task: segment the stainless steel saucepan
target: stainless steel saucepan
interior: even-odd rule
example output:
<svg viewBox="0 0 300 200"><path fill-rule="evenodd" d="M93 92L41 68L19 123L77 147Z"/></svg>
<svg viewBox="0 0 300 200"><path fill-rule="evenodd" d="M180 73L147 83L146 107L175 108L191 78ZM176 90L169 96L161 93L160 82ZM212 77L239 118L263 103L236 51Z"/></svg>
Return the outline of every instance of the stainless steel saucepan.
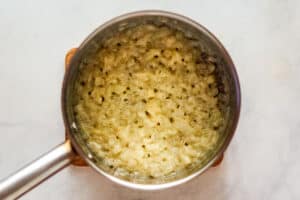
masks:
<svg viewBox="0 0 300 200"><path fill-rule="evenodd" d="M240 88L237 74L233 63L228 53L219 41L205 28L194 21L180 15L163 11L140 11L123 15L113 19L102 25L98 28L83 41L72 58L68 69L64 77L61 100L62 102L62 109L65 127L69 138L65 142L61 144L31 163L5 179L0 184L0 199L13 199L20 196L56 172L70 164L77 154L91 167L96 171L115 182L124 186L135 189L154 190L171 187L185 182L202 173L211 166L221 157L228 146L232 138L237 125L240 111ZM79 65L86 55L91 53L101 46L101 43L116 32L145 23L150 23L158 25L166 25L170 27L184 32L187 37L200 41L207 53L214 56L216 60L216 71L219 87L219 99L224 105L222 111L226 117L226 125L223 130L222 134L222 138L216 148L207 159L203 161L201 166L188 170L173 177L162 181L146 181L143 183L135 183L116 176L98 165L79 131L76 127L72 105L73 88L78 74Z"/></svg>

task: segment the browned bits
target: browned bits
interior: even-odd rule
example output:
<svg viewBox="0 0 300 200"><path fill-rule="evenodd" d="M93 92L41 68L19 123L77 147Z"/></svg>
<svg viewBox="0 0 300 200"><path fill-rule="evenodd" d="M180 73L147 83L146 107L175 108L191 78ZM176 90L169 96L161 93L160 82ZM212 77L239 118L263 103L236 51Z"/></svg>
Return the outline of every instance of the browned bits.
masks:
<svg viewBox="0 0 300 200"><path fill-rule="evenodd" d="M206 60L208 58L208 54L206 52L202 52L201 54L201 58L204 60Z"/></svg>
<svg viewBox="0 0 300 200"><path fill-rule="evenodd" d="M145 111L146 116L150 118L151 116L151 114L147 111Z"/></svg>

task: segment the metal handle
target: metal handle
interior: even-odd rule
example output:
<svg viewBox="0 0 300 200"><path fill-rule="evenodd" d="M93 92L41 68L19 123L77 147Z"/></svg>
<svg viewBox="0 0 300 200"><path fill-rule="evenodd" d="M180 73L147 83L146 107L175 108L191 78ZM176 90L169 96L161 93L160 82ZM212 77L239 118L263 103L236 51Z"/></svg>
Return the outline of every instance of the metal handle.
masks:
<svg viewBox="0 0 300 200"><path fill-rule="evenodd" d="M19 197L28 191L32 188L40 183L48 177L52 175L56 172L70 164L72 160L74 154L72 150L71 144L69 140L67 140L39 158L26 166L15 173L4 179L0 183L0 199L15 199Z"/></svg>

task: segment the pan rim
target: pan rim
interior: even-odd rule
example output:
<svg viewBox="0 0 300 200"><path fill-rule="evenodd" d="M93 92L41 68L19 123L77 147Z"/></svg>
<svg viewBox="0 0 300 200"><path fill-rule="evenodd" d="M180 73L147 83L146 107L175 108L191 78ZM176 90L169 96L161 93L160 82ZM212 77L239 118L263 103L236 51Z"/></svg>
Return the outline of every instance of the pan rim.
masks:
<svg viewBox="0 0 300 200"><path fill-rule="evenodd" d="M84 152L73 135L71 125L68 121L67 113L66 109L67 105L67 97L66 92L70 77L70 70L67 70L64 77L62 91L61 102L63 118L65 127L68 135L75 150L85 161L91 167L100 174L106 177L114 182L126 187L134 189L147 190L157 190L164 189L176 186L186 182L203 173L213 165L223 154L228 147L237 127L238 122L240 114L241 102L241 96L240 85L237 72L234 64L226 49L216 37L208 30L203 26L191 19L187 17L171 12L160 10L142 10L121 15L112 19L101 25L90 34L81 44L72 59L71 58L70 67L74 66L75 60L80 56L79 53L82 48L86 45L100 32L111 25L118 22L122 21L126 19L133 18L141 16L158 16L171 18L182 22L190 25L202 32L211 40L212 40L223 54L226 61L229 65L228 67L231 72L234 83L236 94L236 99L235 109L236 111L234 115L231 130L228 135L222 146L214 157L204 166L197 171L191 174L180 179L169 182L157 184L144 184L136 183L124 180L114 176L102 170L93 162L92 162Z"/></svg>

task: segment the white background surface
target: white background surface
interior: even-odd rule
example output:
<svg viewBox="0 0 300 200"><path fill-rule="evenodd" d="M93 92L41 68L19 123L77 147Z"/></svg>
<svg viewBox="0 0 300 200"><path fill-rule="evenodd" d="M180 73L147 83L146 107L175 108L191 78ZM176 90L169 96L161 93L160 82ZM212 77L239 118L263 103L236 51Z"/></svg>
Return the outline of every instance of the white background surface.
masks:
<svg viewBox="0 0 300 200"><path fill-rule="evenodd" d="M117 186L88 168L68 167L24 196L23 199L112 199L136 199L172 199L243 200L262 199L300 199L300 79L300 0L215 1L207 0L182 1L178 0L150 1L134 0L84 1L79 0L67 1L18 1L14 0L8 1L0 0L0 134L0 179L14 171L64 140L64 130L60 107L60 93L64 69L64 54L72 47L76 47L93 30L107 20L125 12L143 9L161 9L175 12L188 16L205 26L218 37L230 53L239 73L242 90L242 111L238 129L221 166L210 170L203 175L184 185L171 189L155 192L137 192Z"/></svg>

